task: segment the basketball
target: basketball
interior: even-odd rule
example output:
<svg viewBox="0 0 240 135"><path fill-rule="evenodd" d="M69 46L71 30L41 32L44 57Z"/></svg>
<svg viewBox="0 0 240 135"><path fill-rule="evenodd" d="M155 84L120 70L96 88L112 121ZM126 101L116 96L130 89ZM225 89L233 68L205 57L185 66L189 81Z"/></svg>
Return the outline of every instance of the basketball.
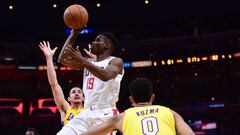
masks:
<svg viewBox="0 0 240 135"><path fill-rule="evenodd" d="M82 6L77 4L73 4L75 5L72 5L66 8L66 10L64 12L63 18L65 23L67 27L74 29L80 29L82 28L87 24L88 20L88 13L86 9Z"/></svg>

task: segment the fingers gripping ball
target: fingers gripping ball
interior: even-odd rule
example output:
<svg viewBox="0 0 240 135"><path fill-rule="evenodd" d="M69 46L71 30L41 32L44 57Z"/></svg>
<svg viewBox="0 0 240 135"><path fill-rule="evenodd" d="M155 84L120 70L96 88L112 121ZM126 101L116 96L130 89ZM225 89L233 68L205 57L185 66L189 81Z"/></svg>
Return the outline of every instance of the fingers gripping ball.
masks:
<svg viewBox="0 0 240 135"><path fill-rule="evenodd" d="M86 23L87 25L88 19L88 13L86 9L82 6L77 4L76 4L69 6L65 11L63 17L65 23L67 27L74 29L79 29L85 27Z"/></svg>

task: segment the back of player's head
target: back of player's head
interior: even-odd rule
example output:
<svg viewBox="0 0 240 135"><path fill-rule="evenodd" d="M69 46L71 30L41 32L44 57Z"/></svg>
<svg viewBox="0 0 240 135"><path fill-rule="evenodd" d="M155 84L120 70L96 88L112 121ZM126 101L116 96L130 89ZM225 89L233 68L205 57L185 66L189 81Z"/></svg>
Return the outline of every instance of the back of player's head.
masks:
<svg viewBox="0 0 240 135"><path fill-rule="evenodd" d="M142 78L137 78L131 82L129 86L130 94L133 98L136 103L145 102L149 102L153 93L153 84L149 79L141 77Z"/></svg>
<svg viewBox="0 0 240 135"><path fill-rule="evenodd" d="M107 38L108 42L111 44L112 50L113 52L115 50L118 45L119 44L117 39L115 35L111 33L107 32L104 32L100 34Z"/></svg>

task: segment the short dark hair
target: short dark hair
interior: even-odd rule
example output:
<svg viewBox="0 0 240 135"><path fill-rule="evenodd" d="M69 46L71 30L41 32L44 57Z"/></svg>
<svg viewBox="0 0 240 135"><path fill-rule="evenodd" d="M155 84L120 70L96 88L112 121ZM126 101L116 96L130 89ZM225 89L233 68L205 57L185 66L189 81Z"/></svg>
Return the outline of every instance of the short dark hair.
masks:
<svg viewBox="0 0 240 135"><path fill-rule="evenodd" d="M28 128L27 131L31 131L34 132L35 135L40 135L37 129L33 128Z"/></svg>
<svg viewBox="0 0 240 135"><path fill-rule="evenodd" d="M152 94L153 94L153 84L149 79L142 77L138 78L137 78L130 83L129 86L130 94L133 98L136 103L145 102L149 102L150 99Z"/></svg>
<svg viewBox="0 0 240 135"><path fill-rule="evenodd" d="M100 34L102 35L108 39L109 40L113 50L111 51L114 51L117 47L119 43L118 40L115 35L109 32L104 32Z"/></svg>
<svg viewBox="0 0 240 135"><path fill-rule="evenodd" d="M68 96L70 96L71 92L72 89L75 88L80 88L83 94L83 91L81 87L77 85L76 86L72 86L69 90L68 92Z"/></svg>

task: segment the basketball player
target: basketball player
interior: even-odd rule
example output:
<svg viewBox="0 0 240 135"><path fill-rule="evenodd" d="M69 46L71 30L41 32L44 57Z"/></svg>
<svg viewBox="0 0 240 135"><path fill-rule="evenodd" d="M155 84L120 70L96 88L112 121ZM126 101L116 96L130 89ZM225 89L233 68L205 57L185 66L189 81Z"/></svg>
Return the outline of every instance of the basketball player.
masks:
<svg viewBox="0 0 240 135"><path fill-rule="evenodd" d="M145 78L138 78L131 82L129 87L130 93L130 98L129 96L130 101L134 107L126 110L122 113L117 116L113 117L105 122L95 129L93 129L83 134L86 135L103 135L114 129L118 129L122 131L124 135L181 135L194 135L194 133L190 127L185 123L183 119L180 115L169 108L163 106L157 105L152 105L154 98L153 89L153 85L151 81Z"/></svg>
<svg viewBox="0 0 240 135"><path fill-rule="evenodd" d="M83 101L84 99L82 91L79 87L73 87L69 92L69 96L67 100L71 103L70 104L65 100L63 92L61 87L58 83L56 73L53 62L53 56L57 48L57 47L53 49L50 48L50 43L48 42L42 41L44 42L40 42L39 46L41 50L42 50L46 58L47 66L47 74L49 83L51 87L52 92L54 97L54 100L60 113L62 125L66 125L71 119L83 110Z"/></svg>
<svg viewBox="0 0 240 135"><path fill-rule="evenodd" d="M122 79L124 73L123 64L123 60L120 58L112 56L111 55L115 48L118 43L117 39L113 34L109 33L103 33L97 36L94 41L90 45L91 49L91 53L96 54L96 60L84 58L79 50L79 46L75 49L72 47L80 31L81 30L73 30L72 32L66 41L60 54L59 60L63 65L79 69L84 69L83 78L83 92L85 96L85 101L84 106L87 110L84 110L59 131L58 135L77 135L81 134L85 131L94 128L111 117L118 114L118 111L116 107L116 102L118 101L118 97L120 89L120 83Z"/></svg>

